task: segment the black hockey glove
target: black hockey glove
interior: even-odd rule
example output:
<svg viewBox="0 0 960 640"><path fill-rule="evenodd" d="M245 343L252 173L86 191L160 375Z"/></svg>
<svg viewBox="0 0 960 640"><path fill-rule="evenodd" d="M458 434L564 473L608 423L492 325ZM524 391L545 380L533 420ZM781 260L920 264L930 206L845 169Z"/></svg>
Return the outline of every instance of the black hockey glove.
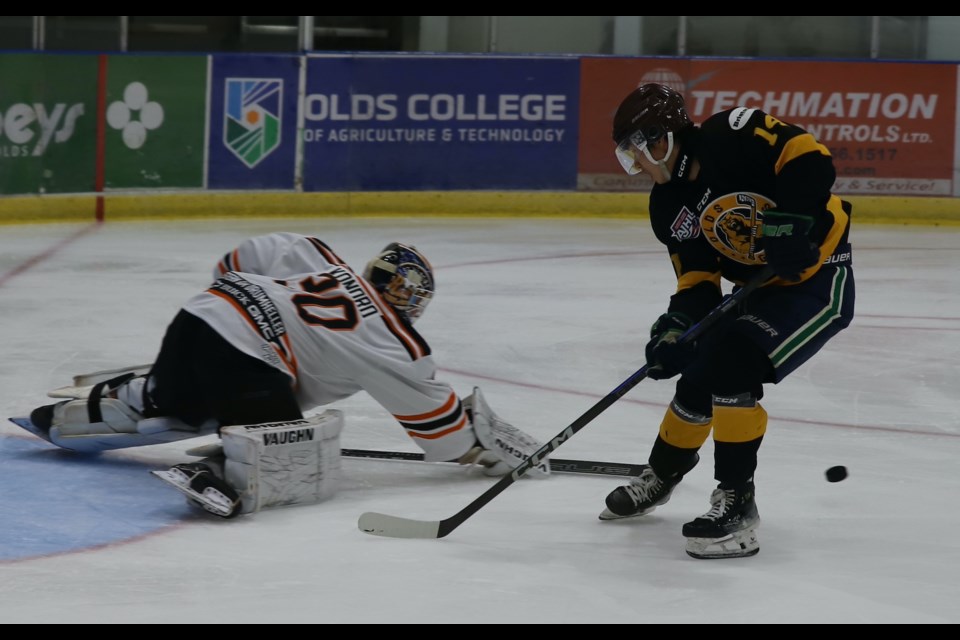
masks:
<svg viewBox="0 0 960 640"><path fill-rule="evenodd" d="M674 312L662 314L651 328L651 340L646 344L645 354L648 367L647 376L654 380L669 379L681 372L696 357L696 342L678 343L677 339L693 325L693 321L685 314Z"/></svg>
<svg viewBox="0 0 960 640"><path fill-rule="evenodd" d="M777 276L786 280L796 282L800 280L802 272L816 264L819 259L819 248L808 239L808 233L813 224L813 218L807 215L787 213L767 210L763 214L763 243L766 261Z"/></svg>

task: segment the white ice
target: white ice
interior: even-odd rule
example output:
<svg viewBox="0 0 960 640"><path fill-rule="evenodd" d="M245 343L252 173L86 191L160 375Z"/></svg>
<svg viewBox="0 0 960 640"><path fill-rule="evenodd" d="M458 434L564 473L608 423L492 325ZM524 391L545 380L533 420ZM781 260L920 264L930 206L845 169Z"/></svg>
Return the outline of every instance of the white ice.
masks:
<svg viewBox="0 0 960 640"><path fill-rule="evenodd" d="M619 478L556 474L546 479L520 479L442 540L400 540L368 536L357 529L357 517L367 510L436 521L453 515L493 485L478 470L446 465L346 459L341 493L323 504L261 512L228 522L194 512L169 488L147 495L145 507L174 514L174 524L109 544L0 561L0 623L958 623L960 610L960 229L858 225L853 230L858 311L853 325L781 385L768 388L764 404L771 417L757 475L761 551L753 558L703 561L685 555L681 524L708 510L712 479L712 445L669 503L643 519L604 523L596 518ZM1 227L0 241L0 417L24 415L77 373L152 361L168 321L184 300L208 284L213 263L245 236L283 229L320 236L356 269L391 239L412 242L428 255L436 268L438 294L417 327L431 344L442 373L463 396L479 384L497 413L543 440L554 437L639 368L649 325L664 308L674 286L671 264L642 219L325 219L185 221ZM645 380L558 449L555 457L645 463L674 382ZM0 518L17 491L70 474L75 461L6 422L0 425ZM101 509L93 487L81 477L54 486L64 501L42 500L7 515L35 525L53 519L73 531L136 523L138 516ZM347 414L344 447L418 451L389 416L364 393L336 405ZM183 452L197 441L104 454L101 464L165 465L187 460ZM834 465L847 465L851 476L843 483L826 483L823 471ZM117 492L108 473L97 481L96 492ZM37 444L35 455L18 454L15 445ZM43 463L43 477L31 476L33 464Z"/></svg>

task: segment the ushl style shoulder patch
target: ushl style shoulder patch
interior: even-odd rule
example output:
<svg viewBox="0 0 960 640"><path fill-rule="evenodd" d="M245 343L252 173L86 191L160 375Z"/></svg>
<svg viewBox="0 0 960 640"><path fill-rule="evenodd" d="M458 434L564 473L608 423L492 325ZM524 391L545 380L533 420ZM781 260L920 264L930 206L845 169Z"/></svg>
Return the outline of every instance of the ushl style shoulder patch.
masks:
<svg viewBox="0 0 960 640"><path fill-rule="evenodd" d="M701 232L699 217L684 206L676 217L671 226L671 236L678 241L682 241L692 239L698 237Z"/></svg>

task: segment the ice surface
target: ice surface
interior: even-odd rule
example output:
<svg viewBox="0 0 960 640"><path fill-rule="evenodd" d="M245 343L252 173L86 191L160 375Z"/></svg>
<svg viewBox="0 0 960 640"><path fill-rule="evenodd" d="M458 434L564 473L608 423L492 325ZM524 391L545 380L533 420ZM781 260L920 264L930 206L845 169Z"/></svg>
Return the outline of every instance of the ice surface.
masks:
<svg viewBox="0 0 960 640"><path fill-rule="evenodd" d="M852 326L763 399L771 418L757 475L761 551L752 559L699 561L685 555L681 524L710 509L712 445L666 505L644 519L599 522L605 496L620 479L556 474L547 479L522 479L442 540L393 540L360 533L356 518L366 510L432 520L451 516L495 482L474 469L409 462L345 459L343 489L332 500L313 506L273 510L225 522L189 508L180 496L147 473L183 460L195 441L82 457L63 452L4 421L0 428L0 619L4 623L831 623L958 623L960 613L960 229L860 225L853 230L858 313ZM357 269L392 239L416 244L436 267L437 295L417 327L431 344L444 376L463 396L479 384L497 414L544 440L556 435L641 366L648 327L664 308L674 285L671 265L644 221L551 219L321 219L194 221L0 227L0 416L24 415L75 374L152 361L166 326L182 302L208 284L215 260L246 236L280 230L316 234ZM557 450L557 457L644 463L674 383L645 380ZM364 393L337 405L346 413L344 447L417 451L398 425ZM851 475L835 485L825 481L824 470L842 463Z"/></svg>

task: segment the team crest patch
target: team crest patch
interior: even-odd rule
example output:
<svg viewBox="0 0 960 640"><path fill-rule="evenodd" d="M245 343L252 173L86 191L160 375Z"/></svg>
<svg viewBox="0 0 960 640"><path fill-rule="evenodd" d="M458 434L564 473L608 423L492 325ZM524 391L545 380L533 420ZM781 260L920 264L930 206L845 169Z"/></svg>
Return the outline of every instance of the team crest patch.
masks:
<svg viewBox="0 0 960 640"><path fill-rule="evenodd" d="M723 195L708 203L700 217L700 224L704 238L721 254L737 262L750 265L765 264L763 252L759 249L757 241L761 236L763 212L776 206L774 202L761 194L746 192L737 192Z"/></svg>
<svg viewBox="0 0 960 640"><path fill-rule="evenodd" d="M227 78L225 88L224 143L247 167L252 169L280 146L281 134L283 80L277 79Z"/></svg>
<svg viewBox="0 0 960 640"><path fill-rule="evenodd" d="M698 237L701 231L699 219L696 215L684 206L671 225L671 236L678 241L683 241Z"/></svg>

